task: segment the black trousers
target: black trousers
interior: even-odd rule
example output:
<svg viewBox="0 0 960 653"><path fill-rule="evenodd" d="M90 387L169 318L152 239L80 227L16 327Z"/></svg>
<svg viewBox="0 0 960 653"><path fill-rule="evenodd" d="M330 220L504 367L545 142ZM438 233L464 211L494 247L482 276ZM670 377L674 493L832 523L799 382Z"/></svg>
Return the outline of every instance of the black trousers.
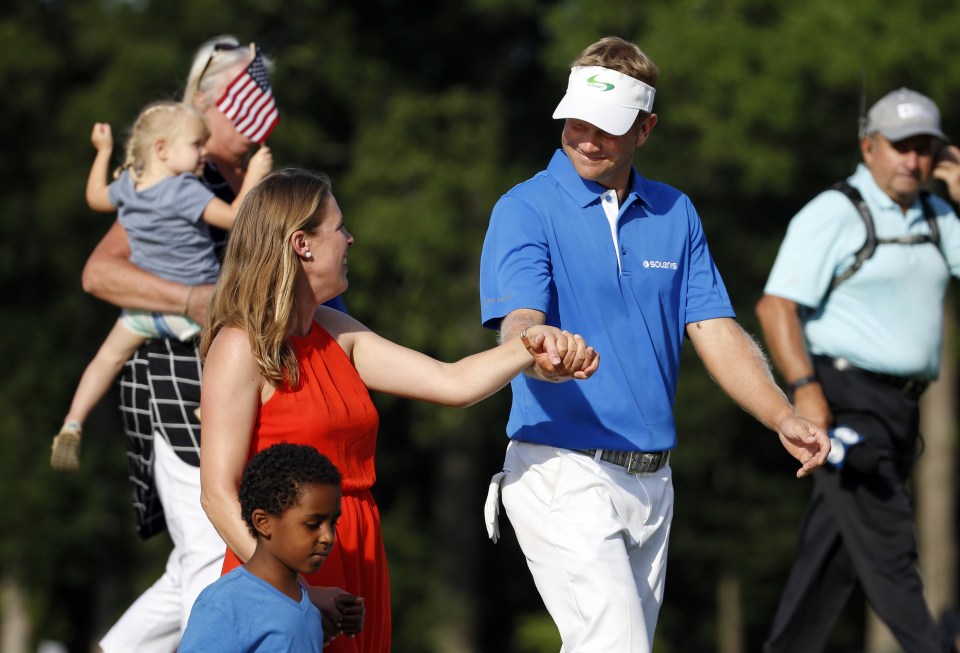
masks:
<svg viewBox="0 0 960 653"><path fill-rule="evenodd" d="M870 604L894 635L903 649L910 653L940 653L954 650L942 643L939 631L926 605L918 572L913 507L905 486L916 455L919 420L919 401L887 383L856 370L839 371L826 361L817 360L816 371L834 415L835 425L847 425L865 436L864 442L848 450L845 464L839 469L826 466L814 474L814 491L800 530L795 561L780 601L769 638L764 645L764 653L816 653L823 650L835 620L859 582Z"/></svg>

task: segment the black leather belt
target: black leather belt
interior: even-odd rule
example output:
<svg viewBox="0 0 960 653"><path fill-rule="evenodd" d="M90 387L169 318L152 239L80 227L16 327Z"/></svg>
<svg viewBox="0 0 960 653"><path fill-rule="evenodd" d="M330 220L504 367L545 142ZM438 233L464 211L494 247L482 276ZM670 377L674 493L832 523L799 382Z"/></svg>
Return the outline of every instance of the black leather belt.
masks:
<svg viewBox="0 0 960 653"><path fill-rule="evenodd" d="M857 367L850 363L847 359L824 356L816 356L816 358L824 361L839 371L853 371L883 382L896 388L906 395L915 398L919 398L931 383L927 380L910 377L905 377L876 372Z"/></svg>
<svg viewBox="0 0 960 653"><path fill-rule="evenodd" d="M655 473L666 465L670 456L670 451L644 452L607 450L601 450L600 460L609 463L626 468L627 473L642 475ZM597 449L574 449L573 451L596 458Z"/></svg>

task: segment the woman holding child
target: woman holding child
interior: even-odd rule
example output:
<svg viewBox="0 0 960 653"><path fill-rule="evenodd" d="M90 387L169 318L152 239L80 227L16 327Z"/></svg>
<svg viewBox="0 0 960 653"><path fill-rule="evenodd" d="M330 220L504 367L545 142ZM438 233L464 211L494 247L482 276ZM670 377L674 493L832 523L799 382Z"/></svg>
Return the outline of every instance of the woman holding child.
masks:
<svg viewBox="0 0 960 653"><path fill-rule="evenodd" d="M536 360L566 378L587 379L599 365L599 357L580 337L548 326L531 327L519 338L448 365L384 339L349 316L320 305L347 288L347 252L353 242L327 178L298 170L281 170L268 176L250 192L240 209L228 246L200 346L205 362L202 390L202 504L229 549L224 569L232 569L252 556L255 544L241 518L237 490L244 467L253 454L281 441L312 445L329 457L343 474L342 516L337 528L338 539L324 566L305 580L312 586L337 587L364 600L365 623L358 637L334 639L327 651L387 652L390 648L390 592L378 510L369 491L375 480L374 458L378 418L367 389L453 406L468 406L497 391Z"/></svg>

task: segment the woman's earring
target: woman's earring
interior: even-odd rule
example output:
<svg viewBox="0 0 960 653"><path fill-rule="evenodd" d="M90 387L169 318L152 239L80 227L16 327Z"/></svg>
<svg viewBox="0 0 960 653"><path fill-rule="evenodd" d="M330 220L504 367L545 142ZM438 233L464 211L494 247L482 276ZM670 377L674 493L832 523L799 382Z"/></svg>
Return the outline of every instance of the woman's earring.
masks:
<svg viewBox="0 0 960 653"><path fill-rule="evenodd" d="M310 259L312 259L312 253L309 251L307 251L304 255L305 258L309 260Z"/></svg>

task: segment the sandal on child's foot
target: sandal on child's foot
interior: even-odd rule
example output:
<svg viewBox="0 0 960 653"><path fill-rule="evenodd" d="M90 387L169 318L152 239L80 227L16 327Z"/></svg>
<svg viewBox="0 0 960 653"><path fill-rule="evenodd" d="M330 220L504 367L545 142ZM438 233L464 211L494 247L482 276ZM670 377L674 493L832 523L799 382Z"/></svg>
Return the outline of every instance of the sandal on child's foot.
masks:
<svg viewBox="0 0 960 653"><path fill-rule="evenodd" d="M59 433L53 439L50 463L53 470L64 472L73 472L79 470L80 429L69 423L63 427Z"/></svg>

